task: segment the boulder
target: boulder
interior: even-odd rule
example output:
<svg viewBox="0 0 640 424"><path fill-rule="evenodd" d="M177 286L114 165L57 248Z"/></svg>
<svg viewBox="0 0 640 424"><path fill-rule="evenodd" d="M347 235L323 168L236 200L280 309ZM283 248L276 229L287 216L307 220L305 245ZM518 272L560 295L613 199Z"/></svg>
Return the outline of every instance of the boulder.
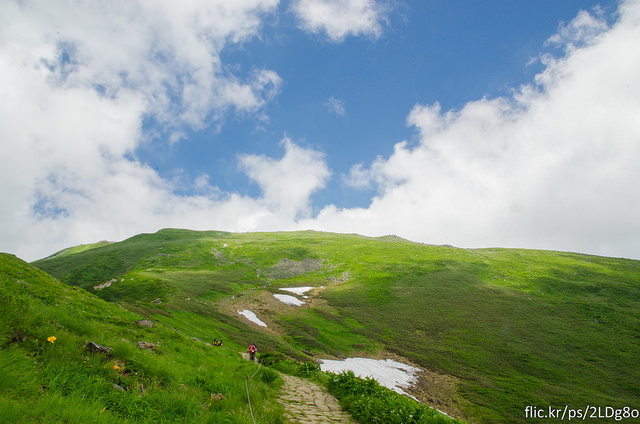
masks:
<svg viewBox="0 0 640 424"><path fill-rule="evenodd" d="M225 396L222 394L220 393L210 394L210 399L213 401L221 401L225 400Z"/></svg>
<svg viewBox="0 0 640 424"><path fill-rule="evenodd" d="M139 326L148 328L154 326L154 324L152 321L148 320L140 320L136 322Z"/></svg>
<svg viewBox="0 0 640 424"><path fill-rule="evenodd" d="M89 341L89 342L85 344L85 350L86 350L92 353L102 353L108 355L112 354L111 353L111 348L101 345L98 344L92 341Z"/></svg>
<svg viewBox="0 0 640 424"><path fill-rule="evenodd" d="M147 349L154 350L156 349L156 345L152 343L143 341L138 341L137 344L140 349Z"/></svg>

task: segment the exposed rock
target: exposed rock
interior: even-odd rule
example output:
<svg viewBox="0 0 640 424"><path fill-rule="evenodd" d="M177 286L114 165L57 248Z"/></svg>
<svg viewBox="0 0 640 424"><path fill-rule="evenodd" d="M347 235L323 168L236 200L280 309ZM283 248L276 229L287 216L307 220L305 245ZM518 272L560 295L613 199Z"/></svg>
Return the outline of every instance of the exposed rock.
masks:
<svg viewBox="0 0 640 424"><path fill-rule="evenodd" d="M148 328L154 326L154 324L152 321L148 320L140 320L136 322L139 326Z"/></svg>
<svg viewBox="0 0 640 424"><path fill-rule="evenodd" d="M210 399L213 401L222 401L226 399L224 395L220 393L217 393L213 394L213 392L210 396Z"/></svg>
<svg viewBox="0 0 640 424"><path fill-rule="evenodd" d="M94 290L100 290L111 286L112 283L117 282L117 280L116 278L112 278L112 279L102 284L101 284L94 286L93 285Z"/></svg>
<svg viewBox="0 0 640 424"><path fill-rule="evenodd" d="M328 280L334 283L343 283L350 280L351 276L351 274L347 271L343 271L339 277L327 277Z"/></svg>
<svg viewBox="0 0 640 424"><path fill-rule="evenodd" d="M301 261L295 261L285 258L281 258L276 265L270 267L266 270L262 271L262 274L269 278L291 278L306 274L306 273L315 272L321 270L324 264L322 259L312 259L306 258Z"/></svg>
<svg viewBox="0 0 640 424"><path fill-rule="evenodd" d="M152 343L143 341L138 341L137 344L140 349L147 349L154 350L156 349L156 345Z"/></svg>
<svg viewBox="0 0 640 424"><path fill-rule="evenodd" d="M92 353L102 353L108 355L112 354L111 353L111 348L101 345L98 344L92 341L89 341L89 342L85 344L85 350L86 350Z"/></svg>

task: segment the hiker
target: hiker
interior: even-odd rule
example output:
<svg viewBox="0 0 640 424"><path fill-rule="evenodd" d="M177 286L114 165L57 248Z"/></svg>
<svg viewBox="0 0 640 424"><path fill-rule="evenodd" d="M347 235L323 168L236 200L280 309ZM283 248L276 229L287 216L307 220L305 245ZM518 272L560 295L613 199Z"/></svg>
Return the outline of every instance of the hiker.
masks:
<svg viewBox="0 0 640 424"><path fill-rule="evenodd" d="M248 349L250 358L251 361L255 361L255 356L257 349L257 348L254 342L253 342L249 345Z"/></svg>

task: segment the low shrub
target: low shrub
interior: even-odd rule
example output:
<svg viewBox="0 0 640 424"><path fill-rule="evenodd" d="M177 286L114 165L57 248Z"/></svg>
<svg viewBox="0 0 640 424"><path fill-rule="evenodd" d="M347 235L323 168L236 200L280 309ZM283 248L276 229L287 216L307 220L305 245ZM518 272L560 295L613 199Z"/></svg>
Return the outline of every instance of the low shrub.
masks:
<svg viewBox="0 0 640 424"><path fill-rule="evenodd" d="M302 377L307 378L312 377L321 371L320 366L311 361L307 361L299 364L298 367L297 374Z"/></svg>
<svg viewBox="0 0 640 424"><path fill-rule="evenodd" d="M271 366L277 363L286 359L286 357L280 353L267 352L263 353L259 353L257 356L258 361L264 366Z"/></svg>
<svg viewBox="0 0 640 424"><path fill-rule="evenodd" d="M348 371L338 374L331 374L327 384L330 392L339 400L342 407L346 410L356 419L361 422L387 424L446 424L461 423L458 420L448 417L433 409L416 401L379 385L376 380L369 377L363 379L356 377L352 371Z"/></svg>

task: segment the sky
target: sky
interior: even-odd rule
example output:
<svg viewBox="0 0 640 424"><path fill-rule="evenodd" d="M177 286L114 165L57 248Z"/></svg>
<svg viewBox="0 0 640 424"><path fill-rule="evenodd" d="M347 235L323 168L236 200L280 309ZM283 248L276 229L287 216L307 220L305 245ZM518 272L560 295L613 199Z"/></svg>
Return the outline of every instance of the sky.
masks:
<svg viewBox="0 0 640 424"><path fill-rule="evenodd" d="M467 248L500 247L544 249L640 259L640 1L544 0L540 1L404 0L187 0L179 2L154 0L98 1L3 0L0 11L0 249L32 261L67 247L104 240L114 241L168 227L239 232L314 230L378 236L392 234L418 242Z"/></svg>

